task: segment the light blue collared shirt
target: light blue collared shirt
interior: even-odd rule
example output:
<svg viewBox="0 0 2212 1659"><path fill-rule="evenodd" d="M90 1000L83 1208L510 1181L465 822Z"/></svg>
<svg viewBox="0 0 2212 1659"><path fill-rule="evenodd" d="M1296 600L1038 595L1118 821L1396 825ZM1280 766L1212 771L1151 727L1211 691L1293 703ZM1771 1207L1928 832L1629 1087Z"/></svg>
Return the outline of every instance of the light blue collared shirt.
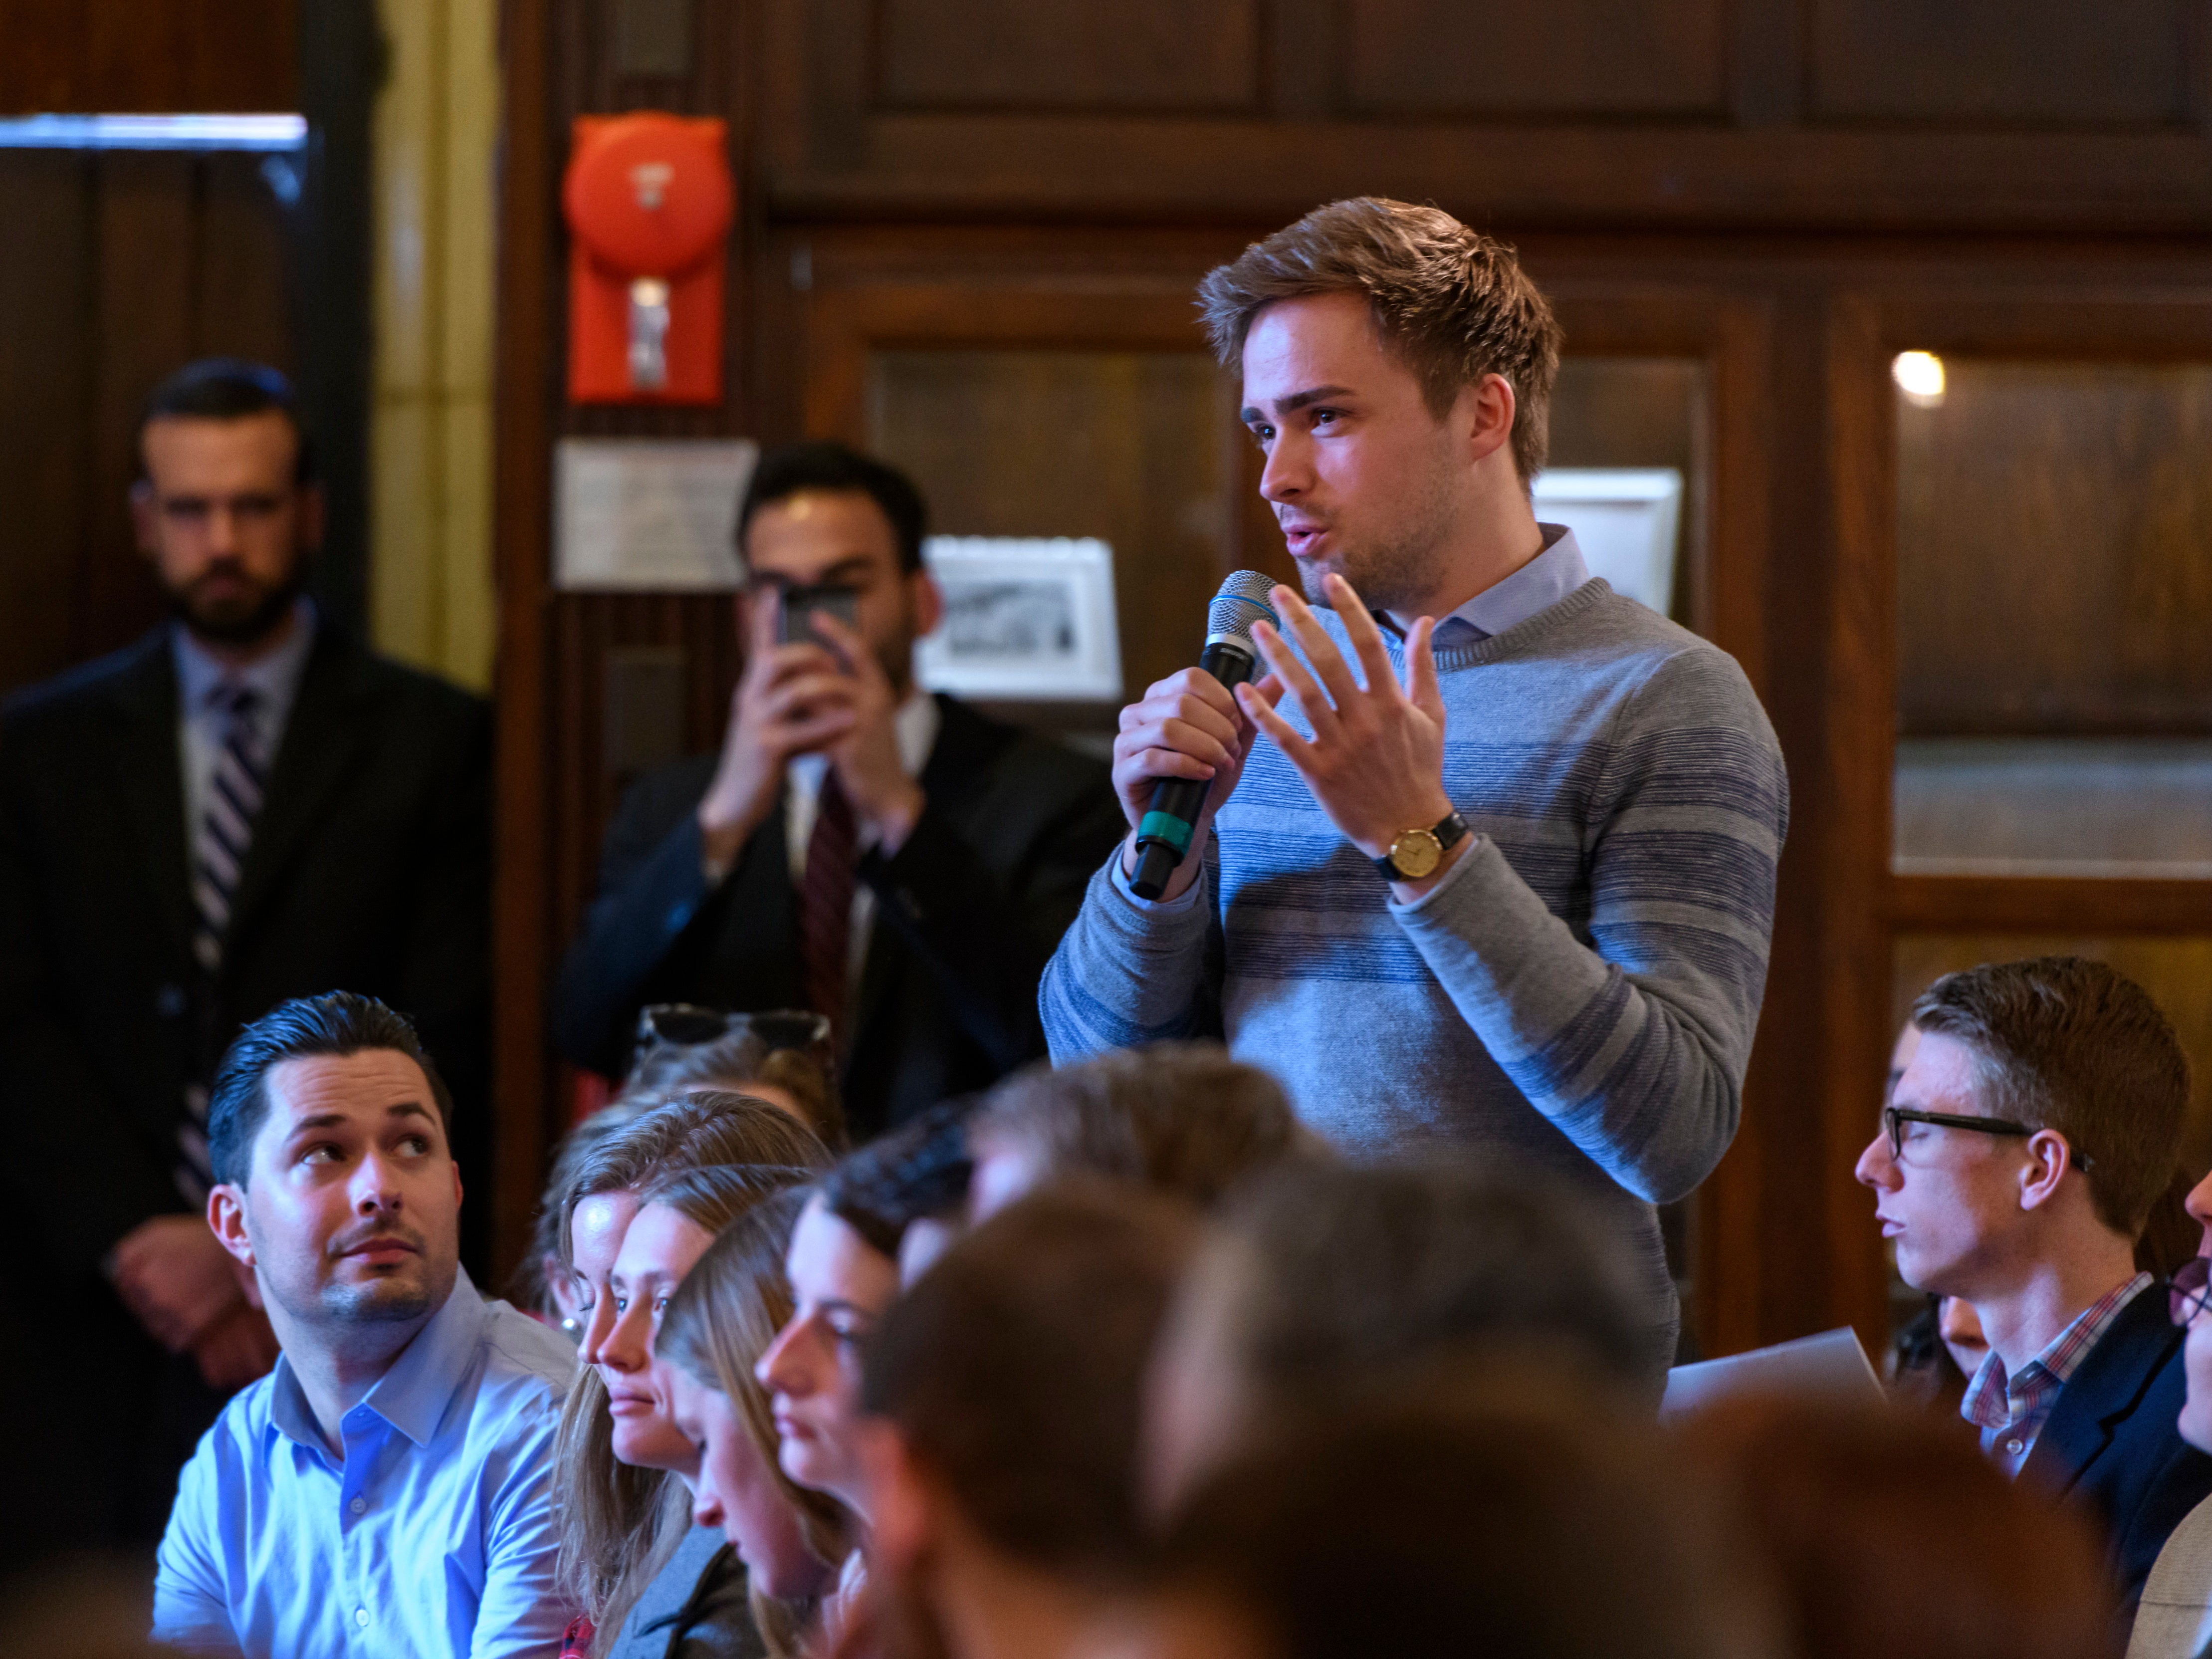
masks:
<svg viewBox="0 0 2212 1659"><path fill-rule="evenodd" d="M551 1659L572 1614L553 1582L558 1543L552 1453L562 1395L577 1367L574 1349L558 1334L501 1302L483 1299L463 1271L447 1300L342 1423L343 1458L333 1456L288 1361L232 1399L185 1467L158 1558L153 1639L194 1651L255 1656L375 1656L377 1659Z"/></svg>
<svg viewBox="0 0 2212 1659"><path fill-rule="evenodd" d="M1437 649L1469 646L1504 632L1544 611L1589 580L1589 571L1570 526L1539 523L1543 549L1528 563L1474 596L1438 621L1431 642ZM1392 614L1389 618L1401 637L1412 622Z"/></svg>
<svg viewBox="0 0 2212 1659"><path fill-rule="evenodd" d="M171 626L171 644L178 690L179 758L183 775L186 848L194 846L217 758L227 735L226 717L212 705L217 686L227 683L247 685L260 694L256 720L266 756L276 757L316 636L317 613L313 603L303 596L295 605L295 624L289 636L270 654L243 668L233 668L215 659L180 623Z"/></svg>

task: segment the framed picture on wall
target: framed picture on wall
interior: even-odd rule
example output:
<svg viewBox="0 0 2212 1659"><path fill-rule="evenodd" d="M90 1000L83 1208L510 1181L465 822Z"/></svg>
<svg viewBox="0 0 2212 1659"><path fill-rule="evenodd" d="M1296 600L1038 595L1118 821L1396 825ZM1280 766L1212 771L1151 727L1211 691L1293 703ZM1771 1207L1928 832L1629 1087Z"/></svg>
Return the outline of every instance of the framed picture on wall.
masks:
<svg viewBox="0 0 2212 1659"><path fill-rule="evenodd" d="M939 628L916 646L916 672L924 688L982 700L1119 700L1122 687L1111 547L1097 538L939 536L925 543L924 559L945 596L945 617Z"/></svg>

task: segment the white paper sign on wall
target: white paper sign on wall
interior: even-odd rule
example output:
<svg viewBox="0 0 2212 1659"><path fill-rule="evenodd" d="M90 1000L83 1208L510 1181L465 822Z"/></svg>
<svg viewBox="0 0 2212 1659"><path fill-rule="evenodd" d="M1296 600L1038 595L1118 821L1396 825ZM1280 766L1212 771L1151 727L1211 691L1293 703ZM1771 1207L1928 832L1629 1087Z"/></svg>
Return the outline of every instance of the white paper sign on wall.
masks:
<svg viewBox="0 0 2212 1659"><path fill-rule="evenodd" d="M724 592L736 590L743 579L732 538L739 501L757 459L758 447L749 440L568 439L556 446L554 585L562 591Z"/></svg>

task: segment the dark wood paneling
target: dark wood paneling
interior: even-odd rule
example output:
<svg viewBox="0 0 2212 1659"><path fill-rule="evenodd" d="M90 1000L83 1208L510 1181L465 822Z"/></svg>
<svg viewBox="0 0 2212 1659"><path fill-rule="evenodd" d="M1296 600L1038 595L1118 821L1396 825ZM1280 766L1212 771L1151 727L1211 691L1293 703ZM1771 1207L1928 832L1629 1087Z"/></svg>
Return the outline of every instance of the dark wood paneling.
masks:
<svg viewBox="0 0 2212 1659"><path fill-rule="evenodd" d="M1048 109L1163 112L1241 110L1254 106L1259 88L1260 24L1258 0L1127 0L1104 6L1090 0L874 0L875 96L886 107L913 109Z"/></svg>
<svg viewBox="0 0 2212 1659"><path fill-rule="evenodd" d="M299 0L0 0L0 112L131 112L289 111L299 107Z"/></svg>
<svg viewBox="0 0 2212 1659"><path fill-rule="evenodd" d="M1889 884L1889 919L1900 930L1968 932L2027 929L2051 931L2180 934L2212 933L2212 882L2179 879L2008 878L1918 876L1893 878Z"/></svg>
<svg viewBox="0 0 2212 1659"><path fill-rule="evenodd" d="M1911 735L2142 733L2212 732L2212 655L2204 634L2212 594L2212 366L1980 362L1954 357L1942 406L1899 405L1899 730Z"/></svg>
<svg viewBox="0 0 2212 1659"><path fill-rule="evenodd" d="M1561 0L1541 7L1467 3L1467 0L1359 0L1343 8L1346 113L1495 118L1502 115L1720 117L1727 107L1727 7L1721 0Z"/></svg>
<svg viewBox="0 0 2212 1659"><path fill-rule="evenodd" d="M2160 125L2181 123L2190 114L2190 18L2194 0L1815 0L1811 8L1811 101L1816 117L1843 119L1901 119L1950 125L1980 122L2069 126Z"/></svg>
<svg viewBox="0 0 2212 1659"><path fill-rule="evenodd" d="M125 503L137 469L135 432L143 400L161 378L195 356L228 353L292 368L295 309L284 216L252 155L0 151L0 199L37 230L0 246L0 292L12 323L0 361L0 416L14 434L0 443L10 476L8 499L23 505L0 523L0 564L15 602L0 609L0 690L36 680L128 641L161 615L160 592L134 543Z"/></svg>
<svg viewBox="0 0 2212 1659"><path fill-rule="evenodd" d="M0 690L58 672L77 654L88 517L92 512L89 384L84 366L92 356L93 318L87 302L94 257L94 164L83 156L51 152L0 156L0 213L10 225L39 227L38 234L11 237L0 254L0 315L14 320L0 332L0 497L10 504L0 519Z"/></svg>

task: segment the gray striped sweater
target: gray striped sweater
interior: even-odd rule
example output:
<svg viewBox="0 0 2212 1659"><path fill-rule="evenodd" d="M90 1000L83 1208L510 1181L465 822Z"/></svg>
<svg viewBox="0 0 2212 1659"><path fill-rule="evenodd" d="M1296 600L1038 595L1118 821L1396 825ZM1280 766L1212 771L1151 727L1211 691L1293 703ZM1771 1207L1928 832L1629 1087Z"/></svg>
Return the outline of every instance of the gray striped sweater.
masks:
<svg viewBox="0 0 2212 1659"><path fill-rule="evenodd" d="M1262 738L1218 819L1204 878L1180 903L1139 904L1103 868L1043 978L1040 1008L1054 1062L1171 1036L1212 1035L1283 1080L1304 1121L1352 1157L1378 1160L1457 1156L1504 1170L1543 1170L1586 1191L1633 1239L1655 1322L1670 1331L1678 1316L1653 1206L1686 1194L1710 1173L1732 1139L1764 983L1788 793L1782 757L1765 713L1732 658L1596 580L1492 638L1436 653L1447 720L1443 784L1479 839L1418 902L1399 906L1365 856L1340 836L1279 750ZM1335 617L1322 621L1354 662Z"/></svg>

